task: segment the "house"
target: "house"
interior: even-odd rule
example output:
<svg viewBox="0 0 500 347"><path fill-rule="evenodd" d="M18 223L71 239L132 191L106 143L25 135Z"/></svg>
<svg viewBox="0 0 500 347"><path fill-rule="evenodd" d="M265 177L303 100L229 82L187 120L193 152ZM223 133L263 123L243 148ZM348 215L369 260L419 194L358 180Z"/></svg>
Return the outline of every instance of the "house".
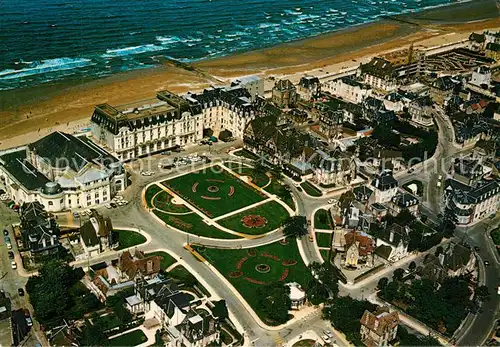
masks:
<svg viewBox="0 0 500 347"><path fill-rule="evenodd" d="M473 51L480 51L484 50L486 42L486 38L484 34L485 33L477 33L473 32L469 35L469 39L468 48Z"/></svg>
<svg viewBox="0 0 500 347"><path fill-rule="evenodd" d="M428 96L421 96L410 102L409 106L408 111L411 117L411 123L418 127L425 128L429 128L434 125L432 116L433 112L433 103L432 99Z"/></svg>
<svg viewBox="0 0 500 347"><path fill-rule="evenodd" d="M491 71L488 67L484 66L479 66L481 67L476 68L472 73L470 81L471 84L484 89L488 89L490 85L491 81Z"/></svg>
<svg viewBox="0 0 500 347"><path fill-rule="evenodd" d="M112 296L125 289L134 287L135 283L133 280L125 279L121 276L118 269L111 264L102 263L91 265L88 270L89 280L84 282L89 286L89 288L102 302L106 301L108 297Z"/></svg>
<svg viewBox="0 0 500 347"><path fill-rule="evenodd" d="M326 138L330 140L335 139L342 137L343 133L344 113L342 110L327 110L326 112L322 112L319 119L319 131L324 134Z"/></svg>
<svg viewBox="0 0 500 347"><path fill-rule="evenodd" d="M118 268L120 272L121 276L133 280L138 277L145 278L151 278L158 274L160 270L160 266L162 257L158 256L145 256L144 252L137 250L136 249L133 255L128 250L122 253L119 258Z"/></svg>
<svg viewBox="0 0 500 347"><path fill-rule="evenodd" d="M345 186L347 185L356 178L356 164L353 157L339 150L331 150L327 152L317 149L313 155L305 159L311 164L313 172L313 181L320 185L327 186Z"/></svg>
<svg viewBox="0 0 500 347"><path fill-rule="evenodd" d="M189 347L203 347L211 345L220 345L220 331L221 331L219 323L211 314L205 315L201 315L191 310L186 315L182 323L174 327L173 326L167 327L168 336L173 340L168 342L168 346L180 346L178 345Z"/></svg>
<svg viewBox="0 0 500 347"><path fill-rule="evenodd" d="M471 249L465 245L457 243L450 243L442 253L437 256L433 254L428 254L424 259L422 273L422 277L436 284L440 283L448 277L454 277L472 274L477 270L475 270L477 259Z"/></svg>
<svg viewBox="0 0 500 347"><path fill-rule="evenodd" d="M369 63L365 64L360 64L360 67L358 68L357 75L361 78L364 83L369 85L375 89L386 93L397 89L398 83L398 75L396 70L390 62L382 58L374 57Z"/></svg>
<svg viewBox="0 0 500 347"><path fill-rule="evenodd" d="M394 178L391 170L384 170L377 176L371 181L370 188L374 193L374 202L380 203L384 203L388 202L397 194L398 190L398 181Z"/></svg>
<svg viewBox="0 0 500 347"><path fill-rule="evenodd" d="M26 146L8 150L0 154L0 180L4 181L8 195L19 204L26 202L40 202L48 212L57 212L74 208L86 208L109 202L116 193L123 190L127 185L126 173L121 163L113 156L84 136L76 136L66 133L56 131Z"/></svg>
<svg viewBox="0 0 500 347"><path fill-rule="evenodd" d="M367 186L365 185L361 185L363 186L358 186L353 189L353 192L355 196L356 200L362 203L366 203L369 201L373 194L373 190L372 190Z"/></svg>
<svg viewBox="0 0 500 347"><path fill-rule="evenodd" d="M400 213L405 210L409 212L416 217L419 215L419 199L414 196L408 193L404 192L400 192L400 193L393 197L391 201L390 206L393 215L396 215Z"/></svg>
<svg viewBox="0 0 500 347"><path fill-rule="evenodd" d="M390 346L395 345L399 321L399 317L396 311L391 312L386 308L379 308L373 313L367 310L364 313L360 321L361 325L360 333L363 344L368 347L373 347Z"/></svg>
<svg viewBox="0 0 500 347"><path fill-rule="evenodd" d="M80 228L80 242L87 257L92 257L104 252L112 249L118 246L118 235L113 232L113 228L110 217L104 217L94 209L90 211L92 214L89 220L84 223Z"/></svg>
<svg viewBox="0 0 500 347"><path fill-rule="evenodd" d="M319 96L321 91L321 84L319 78L314 76L305 76L300 79L298 86L297 91L299 95L302 99L307 101L315 98Z"/></svg>
<svg viewBox="0 0 500 347"><path fill-rule="evenodd" d="M297 90L294 84L290 80L286 79L287 80L278 80L275 84L272 90L272 102L281 108L294 108L298 100L298 95Z"/></svg>
<svg viewBox="0 0 500 347"><path fill-rule="evenodd" d="M236 79L231 82L231 87L241 87L247 90L250 94L252 101L256 101L257 96L264 96L264 80L257 76L252 75L250 76L246 76L240 77Z"/></svg>
<svg viewBox="0 0 500 347"><path fill-rule="evenodd" d="M20 227L21 237L23 244L29 251L31 256L35 258L45 256L57 257L60 244L58 239L60 231L54 217L48 213L40 202L36 201L34 202L24 203L20 208L19 212L20 216Z"/></svg>
<svg viewBox="0 0 500 347"><path fill-rule="evenodd" d="M342 99L356 104L361 104L363 100L367 97L371 96L372 92L371 86L360 81L353 76L345 76L336 79L330 80L324 83L323 84L323 91L329 92L329 93Z"/></svg>
<svg viewBox="0 0 500 347"><path fill-rule="evenodd" d="M384 149L375 149L373 153L373 160L372 165L377 168L381 171L386 170L391 170L398 171L401 169L401 165L403 161L403 156L401 151L397 151Z"/></svg>
<svg viewBox="0 0 500 347"><path fill-rule="evenodd" d="M372 267L373 263L372 255L375 249L375 243L373 239L367 234L363 232L352 231L344 234L345 242L345 254L343 257L343 261L342 266L349 268L358 268L364 266Z"/></svg>
<svg viewBox="0 0 500 347"><path fill-rule="evenodd" d="M438 77L431 85L430 90L430 95L433 101L439 105L443 105L447 99L451 97L455 88L458 82L454 80L449 76Z"/></svg>
<svg viewBox="0 0 500 347"><path fill-rule="evenodd" d="M485 53L486 57L493 59L496 61L500 60L500 44L498 43L491 42L486 44Z"/></svg>
<svg viewBox="0 0 500 347"><path fill-rule="evenodd" d="M375 253L384 259L390 262L395 262L407 256L408 255L409 233L409 227L404 227L398 224L394 223L390 227L383 230L377 235L377 239L376 244L377 248L375 251Z"/></svg>

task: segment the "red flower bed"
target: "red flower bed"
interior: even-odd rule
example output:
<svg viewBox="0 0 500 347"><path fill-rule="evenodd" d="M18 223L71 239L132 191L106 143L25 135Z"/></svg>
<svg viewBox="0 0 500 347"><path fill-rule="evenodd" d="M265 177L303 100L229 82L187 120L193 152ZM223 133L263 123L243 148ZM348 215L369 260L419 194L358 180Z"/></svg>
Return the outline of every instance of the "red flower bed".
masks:
<svg viewBox="0 0 500 347"><path fill-rule="evenodd" d="M199 183L197 182L193 184L192 188L192 192L195 193L197 192L197 187Z"/></svg>
<svg viewBox="0 0 500 347"><path fill-rule="evenodd" d="M290 269L286 268L280 278L279 281L283 281L287 278L289 271L289 270Z"/></svg>
<svg viewBox="0 0 500 347"><path fill-rule="evenodd" d="M249 282L256 284L264 285L265 283L266 282L256 280L248 277L245 277L243 278Z"/></svg>
<svg viewBox="0 0 500 347"><path fill-rule="evenodd" d="M229 275L230 278L237 278L242 276L243 274L243 272L239 271L232 271Z"/></svg>
<svg viewBox="0 0 500 347"><path fill-rule="evenodd" d="M218 197L214 197L202 196L200 197L206 200L219 200L222 198Z"/></svg>
<svg viewBox="0 0 500 347"><path fill-rule="evenodd" d="M280 258L276 257L278 256L273 255L263 252L261 255L264 257L270 258L276 261L280 261Z"/></svg>
<svg viewBox="0 0 500 347"><path fill-rule="evenodd" d="M297 264L297 261L293 259L287 259L286 261L285 259L282 263L283 266L292 266Z"/></svg>
<svg viewBox="0 0 500 347"><path fill-rule="evenodd" d="M250 228L260 228L266 225L267 223L267 219L259 215L248 215L243 217L240 221L245 227Z"/></svg>
<svg viewBox="0 0 500 347"><path fill-rule="evenodd" d="M248 258L249 257L243 257L245 258L241 258L238 262L236 268L239 270L241 270L241 268L244 263Z"/></svg>
<svg viewBox="0 0 500 347"><path fill-rule="evenodd" d="M230 192L229 190L228 196L232 196L234 194L235 190L236 189L232 186L230 186Z"/></svg>
<svg viewBox="0 0 500 347"><path fill-rule="evenodd" d="M251 249L247 251L247 254L252 257L255 257L257 254L256 250L252 249Z"/></svg>

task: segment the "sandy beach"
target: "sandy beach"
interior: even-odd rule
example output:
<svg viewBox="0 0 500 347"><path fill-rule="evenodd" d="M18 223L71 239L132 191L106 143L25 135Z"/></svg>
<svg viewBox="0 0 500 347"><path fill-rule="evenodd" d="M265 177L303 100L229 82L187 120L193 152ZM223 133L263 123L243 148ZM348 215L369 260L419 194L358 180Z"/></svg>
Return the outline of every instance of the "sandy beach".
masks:
<svg viewBox="0 0 500 347"><path fill-rule="evenodd" d="M53 130L75 131L87 125L95 104L102 103L118 105L155 97L155 91L166 89L179 93L200 90L210 85L221 84L241 75L256 74L265 78L270 76L290 78L296 82L304 73L320 74L337 72L344 68L354 66L377 55L407 47L412 43L418 48L436 46L440 44L467 38L470 32L500 27L500 18L476 19L491 15L492 9L483 3L476 12L461 6L426 11L413 18L402 16L397 19L389 19L307 39L283 44L273 47L222 58L204 61L194 64L196 71L190 71L168 64L155 68L124 73L100 80L86 81L71 85L60 83L54 85L0 92L0 148L7 148L33 141ZM444 24L437 19L440 12L462 23L446 20ZM272 82L267 80L266 86L270 86ZM474 22L465 22L467 18Z"/></svg>

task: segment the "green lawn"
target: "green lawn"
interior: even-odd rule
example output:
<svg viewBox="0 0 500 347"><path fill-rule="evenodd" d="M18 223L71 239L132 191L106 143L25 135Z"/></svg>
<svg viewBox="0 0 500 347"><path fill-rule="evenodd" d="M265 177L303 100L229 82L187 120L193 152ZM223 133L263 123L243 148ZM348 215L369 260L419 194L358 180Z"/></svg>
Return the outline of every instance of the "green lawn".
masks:
<svg viewBox="0 0 500 347"><path fill-rule="evenodd" d="M273 283L281 280L285 282L297 282L305 288L309 281L311 274L303 262L298 250L296 240L292 239L289 243L284 245L279 242L251 249L223 249L207 248L199 246L194 247L203 256L235 287L259 316L263 319L266 319L258 307L258 302L257 291L261 286ZM265 273L258 272L255 267L260 264L270 265L269 272ZM282 265L285 260L292 260L296 261L296 265Z"/></svg>
<svg viewBox="0 0 500 347"><path fill-rule="evenodd" d="M330 250L322 250L324 249L320 250L321 255L324 261L327 262L328 260L328 258Z"/></svg>
<svg viewBox="0 0 500 347"><path fill-rule="evenodd" d="M217 165L208 168L161 182L209 217L216 217L241 208L262 200L265 198L264 194L256 190Z"/></svg>
<svg viewBox="0 0 500 347"><path fill-rule="evenodd" d="M184 284L185 287L192 287L195 285L201 292L207 296L211 295L209 291L203 286L201 284L186 268L181 265L174 267L169 273L168 271L169 276L175 279L180 283Z"/></svg>
<svg viewBox="0 0 500 347"><path fill-rule="evenodd" d="M217 221L218 224L235 231L247 234L257 235L266 233L276 229L281 226L284 221L289 217L289 213L287 211L282 205L275 201L271 201L266 203L231 216ZM263 227L255 228L245 226L241 221L242 218L251 215L256 215L264 218L268 221Z"/></svg>
<svg viewBox="0 0 500 347"><path fill-rule="evenodd" d="M493 241L496 246L500 245L500 228L497 228L491 231L491 236Z"/></svg>
<svg viewBox="0 0 500 347"><path fill-rule="evenodd" d="M308 339L304 339L306 340L301 340L294 343L292 347L312 347L314 346L316 342L314 340Z"/></svg>
<svg viewBox="0 0 500 347"><path fill-rule="evenodd" d="M145 194L145 199L147 203L148 207L152 208L153 207L152 203L152 199L156 193L157 193L163 190L162 188L155 184L149 186L146 191Z"/></svg>
<svg viewBox="0 0 500 347"><path fill-rule="evenodd" d="M176 263L176 259L169 254L165 252L161 251L157 251L159 252L151 252L146 254L146 256L159 256L163 258L160 265L161 270L165 270L170 266L175 263Z"/></svg>
<svg viewBox="0 0 500 347"><path fill-rule="evenodd" d="M284 202L293 210L295 210L295 205L291 193L284 184L280 182L277 178L273 177L270 185L265 188L264 190L271 194L278 196Z"/></svg>
<svg viewBox="0 0 500 347"><path fill-rule="evenodd" d="M314 216L314 228L317 229L333 229L333 223L330 212L324 209L320 209L318 210L317 210Z"/></svg>
<svg viewBox="0 0 500 347"><path fill-rule="evenodd" d="M165 222L165 223L183 231L196 235L201 236L212 238L227 239L236 239L240 237L222 231L213 226L210 226L203 222L203 220L200 216L195 213L184 215L171 215L157 210L153 210L153 213Z"/></svg>
<svg viewBox="0 0 500 347"><path fill-rule="evenodd" d="M143 343L147 341L146 335L142 332L143 331L138 329L114 338L108 341L110 346L136 346Z"/></svg>
<svg viewBox="0 0 500 347"><path fill-rule="evenodd" d="M326 233L316 232L316 241L318 246L321 247L330 247L331 245L331 240L332 234L328 233Z"/></svg>
<svg viewBox="0 0 500 347"><path fill-rule="evenodd" d="M305 192L309 195L313 197L318 197L322 196L322 192L310 183L307 181L304 182L300 184L300 185Z"/></svg>
<svg viewBox="0 0 500 347"><path fill-rule="evenodd" d="M233 155L243 157L253 160L259 159L258 158L258 156L251 152L245 149L240 150L233 153L235 154Z"/></svg>
<svg viewBox="0 0 500 347"><path fill-rule="evenodd" d="M156 208L166 212L179 213L186 213L192 211L184 205L173 204L172 201L173 197L165 191L161 191L153 197L153 201L151 205L152 205Z"/></svg>
<svg viewBox="0 0 500 347"><path fill-rule="evenodd" d="M118 233L119 241L119 246L116 250L120 250L138 245L139 245L146 242L146 238L142 235L139 233L133 231L127 230L113 230Z"/></svg>

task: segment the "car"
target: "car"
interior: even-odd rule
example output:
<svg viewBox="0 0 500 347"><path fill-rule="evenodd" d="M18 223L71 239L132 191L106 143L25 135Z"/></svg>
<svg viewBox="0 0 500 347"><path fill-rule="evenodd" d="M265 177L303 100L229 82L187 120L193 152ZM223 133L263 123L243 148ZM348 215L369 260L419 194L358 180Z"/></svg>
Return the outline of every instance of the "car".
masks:
<svg viewBox="0 0 500 347"><path fill-rule="evenodd" d="M323 335L322 338L326 344L330 344L331 340L330 339L327 335Z"/></svg>
<svg viewBox="0 0 500 347"><path fill-rule="evenodd" d="M151 171L141 171L140 175L141 174L143 176L150 176L153 175L149 172Z"/></svg>
<svg viewBox="0 0 500 347"><path fill-rule="evenodd" d="M12 245L9 241L9 243L6 243L6 246L8 250L11 250L12 249Z"/></svg>
<svg viewBox="0 0 500 347"><path fill-rule="evenodd" d="M77 212L73 212L73 217L75 218L79 218L79 213Z"/></svg>
<svg viewBox="0 0 500 347"><path fill-rule="evenodd" d="M314 239L312 235L308 235L308 239L310 242L314 242Z"/></svg>
<svg viewBox="0 0 500 347"><path fill-rule="evenodd" d="M0 195L4 195L6 193L5 190L1 189L0 190Z"/></svg>
<svg viewBox="0 0 500 347"><path fill-rule="evenodd" d="M299 186L295 188L297 189L297 190L301 192L304 190Z"/></svg>
<svg viewBox="0 0 500 347"><path fill-rule="evenodd" d="M110 206L113 208L119 207L118 206L116 203L112 202L111 201Z"/></svg>
<svg viewBox="0 0 500 347"><path fill-rule="evenodd" d="M24 296L25 294L25 292L23 288L18 288L18 295L20 296Z"/></svg>
<svg viewBox="0 0 500 347"><path fill-rule="evenodd" d="M170 155L171 153L171 151L165 151L161 152L161 155Z"/></svg>
<svg viewBox="0 0 500 347"><path fill-rule="evenodd" d="M17 265L15 261L13 261L15 260L11 261L11 268L13 269L17 269Z"/></svg>
<svg viewBox="0 0 500 347"><path fill-rule="evenodd" d="M6 243L10 243L11 241L10 242L10 237L8 236L4 236L4 240Z"/></svg>
<svg viewBox="0 0 500 347"><path fill-rule="evenodd" d="M438 176L438 180L442 180L443 176L441 174Z"/></svg>
<svg viewBox="0 0 500 347"><path fill-rule="evenodd" d="M330 199L326 202L329 204L334 204L336 201L336 199L332 199L334 198Z"/></svg>
<svg viewBox="0 0 500 347"><path fill-rule="evenodd" d="M333 338L333 334L332 332L328 330L325 330L323 331L324 335L328 336L330 339Z"/></svg>
<svg viewBox="0 0 500 347"><path fill-rule="evenodd" d="M484 262L483 262L485 266L489 266L490 264L488 260L484 260Z"/></svg>
<svg viewBox="0 0 500 347"><path fill-rule="evenodd" d="M30 313L28 309L24 309L25 318L27 326L30 327L33 325L32 319L31 318Z"/></svg>
<svg viewBox="0 0 500 347"><path fill-rule="evenodd" d="M437 187L441 187L441 181L438 181L437 183Z"/></svg>
<svg viewBox="0 0 500 347"><path fill-rule="evenodd" d="M4 229L3 232L4 235L9 235L9 231L6 229Z"/></svg>
<svg viewBox="0 0 500 347"><path fill-rule="evenodd" d="M12 251L8 251L8 255L9 259L14 259L14 253Z"/></svg>
<svg viewBox="0 0 500 347"><path fill-rule="evenodd" d="M407 173L411 173L414 172L415 169L414 168L410 168L407 172Z"/></svg>

